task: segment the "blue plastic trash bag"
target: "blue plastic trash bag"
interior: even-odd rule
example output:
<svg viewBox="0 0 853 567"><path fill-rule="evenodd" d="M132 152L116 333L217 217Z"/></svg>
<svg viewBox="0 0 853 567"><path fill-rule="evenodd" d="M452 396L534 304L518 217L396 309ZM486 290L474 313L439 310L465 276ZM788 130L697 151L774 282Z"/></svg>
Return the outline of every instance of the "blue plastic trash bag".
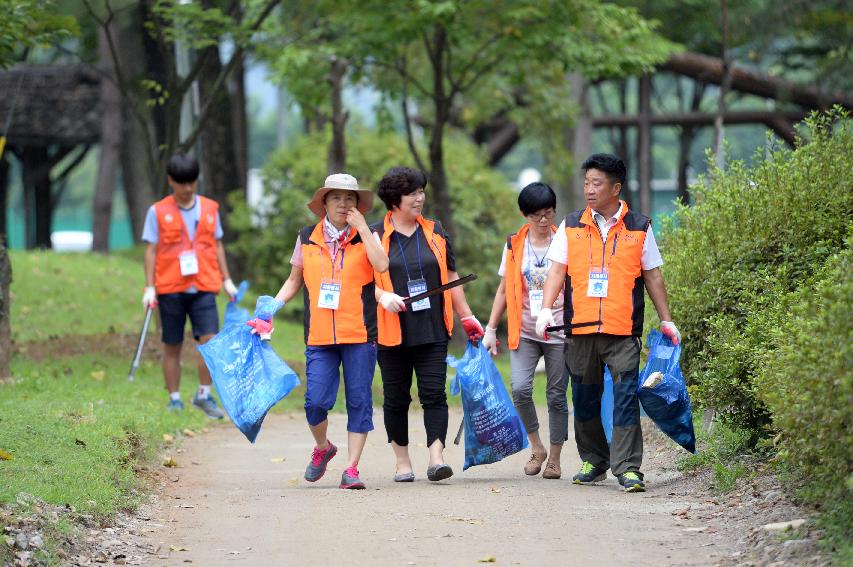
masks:
<svg viewBox="0 0 853 567"><path fill-rule="evenodd" d="M601 420L602 424L608 444L611 442L613 425L614 397L614 389L612 376L609 370L609 367L605 366L603 391L601 401Z"/></svg>
<svg viewBox="0 0 853 567"><path fill-rule="evenodd" d="M205 344L197 347L205 361L222 404L232 421L250 442L254 443L266 414L272 407L300 383L297 375L275 352L270 345L251 332L251 328L244 323L227 327ZM269 296L260 296L257 302L254 316L269 320L283 304Z"/></svg>
<svg viewBox="0 0 853 567"><path fill-rule="evenodd" d="M497 462L526 448L528 444L525 430L498 371L487 350L481 343L475 347L469 340L462 360L449 355L446 360L450 366L456 369L456 375L451 385L451 394L456 395L461 392L464 417L465 441L465 459L463 471L472 466Z"/></svg>
<svg viewBox="0 0 853 567"><path fill-rule="evenodd" d="M695 454L695 437L691 405L686 386L680 367L681 345L674 346L669 338L656 329L653 329L646 340L650 351L646 365L641 372L638 381L638 396L645 412L663 432L688 451ZM662 372L662 380L653 387L644 389L643 385L653 372Z"/></svg>
<svg viewBox="0 0 853 567"><path fill-rule="evenodd" d="M238 306L249 287L249 282L244 280L239 284L236 297L234 301L229 301L225 308L223 328L235 325L242 325L251 318L249 310Z"/></svg>

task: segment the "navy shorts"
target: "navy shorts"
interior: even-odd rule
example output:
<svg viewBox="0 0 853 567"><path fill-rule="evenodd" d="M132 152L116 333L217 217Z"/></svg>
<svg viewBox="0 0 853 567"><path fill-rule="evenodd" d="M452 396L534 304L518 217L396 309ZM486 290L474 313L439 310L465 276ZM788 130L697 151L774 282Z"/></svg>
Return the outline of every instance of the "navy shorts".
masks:
<svg viewBox="0 0 853 567"><path fill-rule="evenodd" d="M201 336L217 334L219 330L219 322L215 294L211 292L200 292L196 293L174 293L157 295L162 328L162 342L171 345L176 345L183 342L186 317L190 318L194 338L198 341Z"/></svg>

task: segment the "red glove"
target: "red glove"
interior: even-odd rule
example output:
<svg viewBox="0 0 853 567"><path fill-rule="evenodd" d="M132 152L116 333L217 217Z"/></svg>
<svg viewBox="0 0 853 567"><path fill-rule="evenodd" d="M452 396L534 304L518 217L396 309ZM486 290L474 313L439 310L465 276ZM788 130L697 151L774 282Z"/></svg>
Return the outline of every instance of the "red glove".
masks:
<svg viewBox="0 0 853 567"><path fill-rule="evenodd" d="M262 340L270 340L273 329L272 322L258 318L253 318L245 323L252 328L251 334L258 334Z"/></svg>
<svg viewBox="0 0 853 567"><path fill-rule="evenodd" d="M674 346L677 346L681 340L681 335L679 331L673 322L667 321L661 321L661 333L666 336L669 337Z"/></svg>
<svg viewBox="0 0 853 567"><path fill-rule="evenodd" d="M461 319L464 330L468 337L471 341L477 341L484 336L484 330L482 326L473 314L472 315Z"/></svg>

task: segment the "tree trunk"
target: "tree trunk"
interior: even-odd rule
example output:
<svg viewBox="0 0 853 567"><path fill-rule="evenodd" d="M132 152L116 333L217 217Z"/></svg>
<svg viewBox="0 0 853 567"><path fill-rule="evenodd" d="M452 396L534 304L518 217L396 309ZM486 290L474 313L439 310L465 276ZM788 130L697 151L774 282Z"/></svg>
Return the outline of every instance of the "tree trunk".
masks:
<svg viewBox="0 0 853 567"><path fill-rule="evenodd" d="M714 134L713 149L717 167L723 169L725 159L723 146L724 142L724 115L726 111L725 97L729 90L732 79L732 65L728 58L728 40L729 36L728 17L728 10L726 0L721 0L721 16L722 38L721 47L722 75L723 75L720 88L717 113L714 123Z"/></svg>
<svg viewBox="0 0 853 567"><path fill-rule="evenodd" d="M11 377L10 368L11 349L10 310L9 302L10 298L11 267L6 248L6 211L9 180L9 163L4 155L0 155L0 217L0 267L0 384L10 381Z"/></svg>
<svg viewBox="0 0 853 567"><path fill-rule="evenodd" d="M584 175L580 169L581 165L591 152L591 147L592 126L588 101L588 85L580 73L575 72L569 76L570 94L574 99L578 112L573 128L563 135L570 147L573 163L573 172L568 183L563 184L563 189L558 195L558 210L560 220L566 212L583 208L585 204L583 189Z"/></svg>
<svg viewBox="0 0 853 567"><path fill-rule="evenodd" d="M24 194L26 225L25 245L28 250L36 248L47 249L51 247L50 239L52 214L51 205L50 159L48 148L44 146L25 146L21 152L22 182Z"/></svg>
<svg viewBox="0 0 853 567"><path fill-rule="evenodd" d="M696 128L691 125L683 125L681 129L679 140L679 155L677 189L677 198L683 204L688 205L690 202L688 170L690 163L689 155L692 144L696 134ZM690 112L697 112L700 107L705 88L704 84L700 83L694 83L693 92L690 108Z"/></svg>
<svg viewBox="0 0 853 567"><path fill-rule="evenodd" d="M140 12L142 47L144 55L145 78L153 80L166 88L176 80L174 43L166 40L158 35L169 22L162 22L154 10L157 0L140 0L139 4ZM152 182L150 189L156 198L163 197L168 193L165 166L178 142L181 108L182 104L179 101L155 106L146 112L150 116L154 134L154 147L151 154L154 160L146 166L152 170L147 173ZM141 100L146 101L149 96L140 96Z"/></svg>
<svg viewBox="0 0 853 567"><path fill-rule="evenodd" d="M332 55L330 63L330 71L327 76L327 80L330 86L332 116L331 114L332 138L328 149L327 166L327 174L339 173L346 170L346 151L345 128L348 117L348 113L344 108L342 100L343 79L349 63L344 59Z"/></svg>
<svg viewBox="0 0 853 567"><path fill-rule="evenodd" d="M235 165L237 173L237 177L240 181L240 186L244 188L248 175L248 159L249 151L247 109L245 83L245 57L240 54L230 77L230 81L232 85L232 126L234 133L233 145Z"/></svg>
<svg viewBox="0 0 853 567"><path fill-rule="evenodd" d="M5 240L7 232L7 218L9 187L9 181L10 165L4 154L0 154L0 239Z"/></svg>
<svg viewBox="0 0 853 567"><path fill-rule="evenodd" d="M639 83L639 103L638 114L639 120L637 154L637 169L639 189L640 212L645 215L651 215L651 192L652 164L651 145L652 141L651 124L651 76L647 74L641 77Z"/></svg>
<svg viewBox="0 0 853 567"><path fill-rule="evenodd" d="M137 103L134 99L122 103L124 113L120 155L123 187L134 240L139 243L148 207L156 200L155 188L158 184L155 180L157 162L149 159L157 154L156 148L146 148L146 139L156 140L156 131L151 111L147 106L137 104L137 110L144 117L145 127L129 106ZM119 50L118 57L125 74L133 82L146 75L146 56L142 13L136 15L123 30L118 44ZM145 129L150 133L146 136Z"/></svg>
<svg viewBox="0 0 853 567"><path fill-rule="evenodd" d="M123 123L122 122L121 94L116 84L116 77L106 34L108 31L117 43L121 42L118 24L115 20L108 25L106 32L103 28L98 28L98 54L104 77L100 82L101 116L101 149L92 208L93 251L104 253L109 252L109 237L113 197L115 193L120 156Z"/></svg>
<svg viewBox="0 0 853 567"><path fill-rule="evenodd" d="M225 229L225 240L230 240L233 236L227 228L229 210L227 196L229 192L245 186L245 180L240 179L235 158L232 102L227 89L221 88L212 93L216 79L223 69L217 45L203 48L199 53L199 57L206 57L198 77L201 108L212 97L213 101L210 111L202 127L201 136L201 157L200 162L202 175L201 192L219 203L220 218Z"/></svg>
<svg viewBox="0 0 853 567"><path fill-rule="evenodd" d="M435 28L433 47L434 51L431 55L431 62L433 69L433 101L435 108L435 121L432 131L429 145L430 177L432 200L433 212L440 221L452 240L456 233L443 152L443 140L444 130L449 118L451 100L446 96L444 81L444 62L445 52L448 48L446 31L443 25L437 24Z"/></svg>
<svg viewBox="0 0 853 567"><path fill-rule="evenodd" d="M618 144L616 154L627 163L629 159L629 148L628 129L625 125L618 127ZM620 112L624 114L627 113L628 99L628 90L627 79L618 80ZM629 187L625 187L622 192L622 198L628 203L629 209L634 209L635 205L633 197Z"/></svg>
<svg viewBox="0 0 853 567"><path fill-rule="evenodd" d="M10 287L12 279L12 268L7 251L5 234L0 234L0 384L11 382L10 362L11 356L10 302Z"/></svg>

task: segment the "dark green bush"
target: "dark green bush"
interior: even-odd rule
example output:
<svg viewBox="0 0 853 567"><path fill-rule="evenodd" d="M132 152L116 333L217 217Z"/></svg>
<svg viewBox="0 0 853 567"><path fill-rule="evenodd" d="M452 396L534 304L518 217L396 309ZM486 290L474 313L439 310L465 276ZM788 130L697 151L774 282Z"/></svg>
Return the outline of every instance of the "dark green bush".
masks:
<svg viewBox="0 0 853 567"><path fill-rule="evenodd" d="M786 303L784 313L770 333L769 339L777 348L765 351L756 375L756 388L758 395L770 411L774 428L779 430L779 459L819 488L817 494L823 497L850 498L847 480L853 468L853 332L853 234L848 238L846 249L832 257L813 286L803 287Z"/></svg>
<svg viewBox="0 0 853 567"><path fill-rule="evenodd" d="M259 219L265 224L260 228L251 225L252 212L243 204L235 202L232 223L239 236L232 248L246 260L253 289L259 293L275 294L291 270L289 262L299 228L317 222L305 205L326 176L326 150L329 138L323 134L300 137L295 143L274 153L264 171L267 187L272 190L272 207ZM450 136L445 143L451 199L458 236L453 242L460 274L477 273L480 279L466 286L466 296L474 311L483 322L487 317L498 282L497 272L503 243L507 234L523 221L517 212L516 195L505 179L487 166L478 149L466 138ZM391 167L397 165L414 166L405 139L394 133L382 133L357 127L348 136L348 171L357 177L361 186L375 189L380 177ZM380 220L385 214L384 204L377 199L374 211L368 217L369 222ZM299 311L302 303L294 301L288 311Z"/></svg>
<svg viewBox="0 0 853 567"><path fill-rule="evenodd" d="M772 331L787 319L786 309L797 289L812 286L826 261L845 247L845 237L853 220L853 201L850 188L853 177L853 135L847 114L839 111L810 118L806 124L805 141L794 151L776 145L757 154L751 167L741 162L730 163L725 171L712 169L707 183L692 188L697 202L692 208L680 207L661 231L661 246L666 262L663 268L671 298L673 316L684 336L683 366L695 401L703 406L716 408L723 420L756 433L756 437L770 432L771 413L756 389L762 366L779 345L771 339ZM835 341L834 336L822 336L822 340Z"/></svg>

